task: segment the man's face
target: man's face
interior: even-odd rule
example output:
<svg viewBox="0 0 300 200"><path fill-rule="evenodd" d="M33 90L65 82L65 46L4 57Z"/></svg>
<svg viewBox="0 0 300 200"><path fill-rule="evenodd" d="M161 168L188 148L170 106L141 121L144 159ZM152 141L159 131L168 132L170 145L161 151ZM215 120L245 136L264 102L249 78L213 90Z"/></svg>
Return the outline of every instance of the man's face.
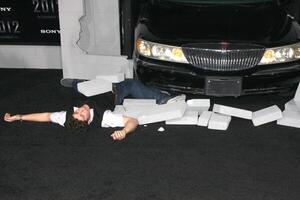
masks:
<svg viewBox="0 0 300 200"><path fill-rule="evenodd" d="M76 110L74 112L72 116L76 119L80 121L84 121L88 122L90 118L90 109L88 105L84 104L84 105L80 107Z"/></svg>

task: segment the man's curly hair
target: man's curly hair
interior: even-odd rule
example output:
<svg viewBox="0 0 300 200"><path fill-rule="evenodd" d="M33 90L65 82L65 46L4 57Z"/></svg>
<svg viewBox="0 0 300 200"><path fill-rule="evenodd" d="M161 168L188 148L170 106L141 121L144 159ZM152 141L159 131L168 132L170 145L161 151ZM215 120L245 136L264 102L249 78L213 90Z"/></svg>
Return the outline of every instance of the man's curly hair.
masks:
<svg viewBox="0 0 300 200"><path fill-rule="evenodd" d="M89 128L89 124L85 121L80 121L76 119L72 116L69 116L66 120L64 124L65 127L69 132L74 133L83 133L87 132Z"/></svg>

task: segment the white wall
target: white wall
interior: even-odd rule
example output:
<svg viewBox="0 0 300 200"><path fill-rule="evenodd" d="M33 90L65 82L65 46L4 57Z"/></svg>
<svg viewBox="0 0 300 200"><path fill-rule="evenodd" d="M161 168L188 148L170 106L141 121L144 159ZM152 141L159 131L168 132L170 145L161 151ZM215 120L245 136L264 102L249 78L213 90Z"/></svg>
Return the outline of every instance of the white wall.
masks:
<svg viewBox="0 0 300 200"><path fill-rule="evenodd" d="M88 5L98 5L91 7L97 11L91 11L94 13L102 13L97 15L95 20L99 23L97 27L102 27L102 30L110 30L97 33L97 34L101 35L101 41L98 41L100 46L102 41L112 41L118 39L119 42L119 27L112 23L113 25L107 22L115 22L116 18L118 21L119 12L116 8L118 4L118 0L59 0L59 12L61 35L62 60L63 72L64 78L75 78L92 79L101 74L125 73L126 77L128 78L132 77L132 62L128 61L126 57L120 56L120 52L113 52L113 54L97 55L88 54L88 53L80 48L77 43L81 33L87 32L90 30L83 31L80 23L80 19L85 16L85 2L94 3ZM90 31L97 31L96 27L92 26ZM116 32L118 36L110 32Z"/></svg>
<svg viewBox="0 0 300 200"><path fill-rule="evenodd" d="M118 0L83 0L83 16L78 19L81 27L81 31L79 34L79 39L77 44L82 50L88 54L97 55L120 56L121 48L120 41L119 2Z"/></svg>
<svg viewBox="0 0 300 200"><path fill-rule="evenodd" d="M0 45L0 68L23 68L46 69L62 69L61 58L61 46L30 46L26 45L22 46L14 45Z"/></svg>

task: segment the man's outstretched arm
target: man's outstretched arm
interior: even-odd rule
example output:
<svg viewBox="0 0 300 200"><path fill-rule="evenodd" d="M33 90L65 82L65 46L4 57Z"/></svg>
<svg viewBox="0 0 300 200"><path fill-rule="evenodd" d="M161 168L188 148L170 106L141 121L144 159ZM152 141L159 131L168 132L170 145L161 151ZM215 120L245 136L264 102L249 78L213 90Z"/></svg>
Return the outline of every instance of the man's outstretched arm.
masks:
<svg viewBox="0 0 300 200"><path fill-rule="evenodd" d="M42 122L49 122L51 121L50 118L51 113L46 112L44 113L36 113L21 115L23 114L11 115L10 113L6 113L4 116L4 120L7 122L22 121Z"/></svg>
<svg viewBox="0 0 300 200"><path fill-rule="evenodd" d="M129 117L123 117L124 123L124 128L121 130L116 131L110 136L115 140L121 140L125 138L127 134L128 134L134 131L138 125L138 123L137 119Z"/></svg>

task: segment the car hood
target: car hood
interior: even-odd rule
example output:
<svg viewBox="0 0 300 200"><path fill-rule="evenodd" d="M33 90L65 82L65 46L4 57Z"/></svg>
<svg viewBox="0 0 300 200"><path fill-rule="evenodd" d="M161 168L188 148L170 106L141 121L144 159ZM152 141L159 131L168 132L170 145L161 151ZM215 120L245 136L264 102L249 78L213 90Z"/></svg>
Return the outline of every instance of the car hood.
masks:
<svg viewBox="0 0 300 200"><path fill-rule="evenodd" d="M145 27L143 35L145 39L158 40L172 44L182 44L200 42L243 42L247 43L252 42L265 45L269 47L284 44L297 42L299 39L299 32L295 31L295 25L299 30L299 24L288 14L284 8L275 5L263 6L198 6L154 4L148 4L140 18L140 23Z"/></svg>

